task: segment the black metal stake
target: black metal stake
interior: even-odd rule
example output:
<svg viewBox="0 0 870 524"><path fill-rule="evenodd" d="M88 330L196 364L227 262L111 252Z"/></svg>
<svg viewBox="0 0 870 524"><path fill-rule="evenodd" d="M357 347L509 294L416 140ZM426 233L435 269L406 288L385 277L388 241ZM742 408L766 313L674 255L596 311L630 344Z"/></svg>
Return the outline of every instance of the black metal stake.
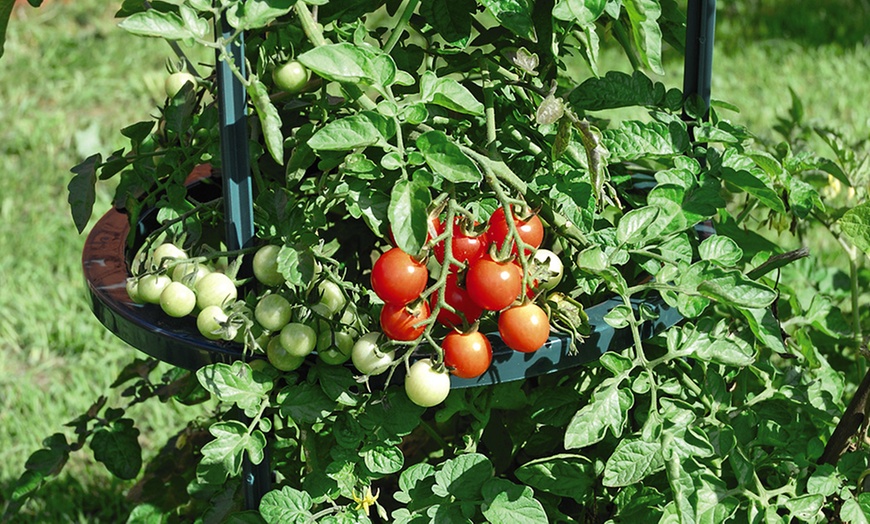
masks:
<svg viewBox="0 0 870 524"><path fill-rule="evenodd" d="M221 59L218 51L217 74L220 120L222 180L226 226L225 240L228 249L234 250L250 246L254 237L252 188L246 117L246 92L241 82L233 73L230 64ZM271 488L271 465L267 445L264 458L259 464L253 464L246 453L242 467L243 485L246 509L257 509L262 498ZM245 64L243 35L239 35L237 39L228 46L227 50L234 64L244 77L246 69ZM224 17L221 21L221 31L223 38L231 38L233 31ZM239 412L238 418L247 425L252 421Z"/></svg>
<svg viewBox="0 0 870 524"><path fill-rule="evenodd" d="M703 101L705 109L704 118L708 118L709 114L712 74L712 65L715 24L716 0L688 0L685 52L683 93L686 99L697 94Z"/></svg>

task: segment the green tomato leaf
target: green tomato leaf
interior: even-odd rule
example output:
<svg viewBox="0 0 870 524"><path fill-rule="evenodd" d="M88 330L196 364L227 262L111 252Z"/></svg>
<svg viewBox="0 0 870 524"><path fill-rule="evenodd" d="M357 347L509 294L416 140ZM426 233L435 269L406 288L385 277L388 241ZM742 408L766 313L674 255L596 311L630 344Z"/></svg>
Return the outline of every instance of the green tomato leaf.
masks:
<svg viewBox="0 0 870 524"><path fill-rule="evenodd" d="M604 13L604 9L607 3L607 0L559 0L554 7L552 13L555 18L565 21L574 22L580 26L586 26L593 23Z"/></svg>
<svg viewBox="0 0 870 524"><path fill-rule="evenodd" d="M660 232L660 228L662 221L659 220L659 216L662 209L657 206L647 206L641 208L632 210L622 216L617 226L616 233L617 241L621 244L627 244L631 245L642 244Z"/></svg>
<svg viewBox="0 0 870 524"><path fill-rule="evenodd" d="M621 440L605 465L602 482L605 487L618 487L627 486L638 482L663 467L664 463L659 442L648 442L641 439L628 439Z"/></svg>
<svg viewBox="0 0 870 524"><path fill-rule="evenodd" d="M316 368L320 386L327 397L339 404L346 406L356 406L359 402L359 397L352 392L360 385L355 379L351 370L346 367L342 366L329 365L319 361Z"/></svg>
<svg viewBox="0 0 870 524"><path fill-rule="evenodd" d="M308 142L308 146L317 151L345 151L379 144L384 140L383 135L370 117L364 114L357 114L331 121L313 135Z"/></svg>
<svg viewBox="0 0 870 524"><path fill-rule="evenodd" d="M714 235L705 239L699 246L699 253L702 260L707 260L723 266L732 266L737 264L743 257L743 251L733 239L729 237L720 235Z"/></svg>
<svg viewBox="0 0 870 524"><path fill-rule="evenodd" d="M101 163L101 154L94 154L70 170L74 175L68 185L68 200L75 225L80 234L84 231L91 217L96 197L96 183L97 179L96 172L97 165Z"/></svg>
<svg viewBox="0 0 870 524"><path fill-rule="evenodd" d="M173 12L163 12L153 9L142 12L134 13L120 22L119 27L134 35L162 38L169 40L180 40L200 36L196 33L202 28L195 26L193 31L185 25L184 20L177 14Z"/></svg>
<svg viewBox="0 0 870 524"><path fill-rule="evenodd" d="M454 183L469 182L478 182L482 179L482 175L476 164L462 152L460 148L445 134L440 131L429 131L424 133L417 138L416 144L434 174Z"/></svg>
<svg viewBox="0 0 870 524"><path fill-rule="evenodd" d="M529 0L480 0L483 5L496 17L503 26L519 37L524 38L533 42L538 42L532 17L533 2Z"/></svg>
<svg viewBox="0 0 870 524"><path fill-rule="evenodd" d="M581 502L588 497L597 477L594 463L589 459L581 455L559 454L553 456L531 461L516 469L515 474L518 480L538 490L564 497L569 497Z"/></svg>
<svg viewBox="0 0 870 524"><path fill-rule="evenodd" d="M417 181L401 180L393 187L388 213L391 230L399 248L412 256L420 253L427 240L428 230L428 208L431 202L431 194L428 186Z"/></svg>
<svg viewBox="0 0 870 524"><path fill-rule="evenodd" d="M247 411L257 410L262 402L266 401L273 386L270 378L264 374L254 374L249 366L241 361L235 361L232 365L217 363L200 368L195 375L202 386L220 401L236 404L240 409Z"/></svg>
<svg viewBox="0 0 870 524"><path fill-rule="evenodd" d="M284 145L284 138L281 130L282 122L277 109L271 101L266 86L261 82L257 76L251 75L249 78L250 84L248 88L248 94L254 106L259 118L265 142L267 149L272 157L279 165L283 165Z"/></svg>
<svg viewBox="0 0 870 524"><path fill-rule="evenodd" d="M579 111L597 111L631 106L656 107L663 103L666 93L665 86L659 82L654 82L640 71L636 71L632 74L615 71L608 71L604 77L595 77L585 80L568 95L567 101Z"/></svg>
<svg viewBox="0 0 870 524"><path fill-rule="evenodd" d="M785 506L791 513L795 517L803 521L810 522L818 515L825 503L825 497L820 494L810 494L790 499L785 502Z"/></svg>
<svg viewBox="0 0 870 524"><path fill-rule="evenodd" d="M837 222L842 232L851 243L866 253L870 255L870 202L864 202L846 212Z"/></svg>
<svg viewBox="0 0 870 524"><path fill-rule="evenodd" d="M319 386L304 382L297 385L284 388L279 394L280 412L282 416L287 417L300 424L312 424L320 421L333 412L337 404L327 396Z"/></svg>
<svg viewBox="0 0 870 524"><path fill-rule="evenodd" d="M364 463L367 469L373 473L387 475L395 473L401 470L404 464L404 456L402 452L398 447L379 442L366 444L360 452L360 456L364 459Z"/></svg>
<svg viewBox="0 0 870 524"><path fill-rule="evenodd" d="M475 7L475 3L467 0L421 0L419 9L420 13L432 26L438 34L442 38L450 45L461 48L465 47L471 35L472 13Z"/></svg>
<svg viewBox="0 0 870 524"><path fill-rule="evenodd" d="M729 333L724 324L720 324L715 330L697 329L688 335L679 351L683 354L702 360L740 367L750 365L754 360L754 350L746 341Z"/></svg>
<svg viewBox="0 0 870 524"><path fill-rule="evenodd" d="M668 124L660 122L649 122L627 121L621 124L619 128L613 129L607 129L602 132L602 143L610 153L609 162L630 161L642 158L670 157L687 151L690 145L688 132L684 123L675 121Z"/></svg>
<svg viewBox="0 0 870 524"><path fill-rule="evenodd" d="M736 270L725 272L719 275L712 275L698 286L698 291L703 295L714 300L739 307L750 308L764 308L770 306L777 297L777 293L767 286L756 281L748 279Z"/></svg>
<svg viewBox="0 0 870 524"><path fill-rule="evenodd" d="M264 27L280 17L292 11L294 5L297 0L247 0L237 18L235 28L244 30L248 29Z"/></svg>
<svg viewBox="0 0 870 524"><path fill-rule="evenodd" d="M616 437L620 436L627 422L628 412L634 403L634 398L629 390L619 388L616 382L607 387L594 393L593 401L579 410L571 420L565 432L564 443L566 449L582 448L597 443L605 437L607 429L611 429L612 434Z"/></svg>
<svg viewBox="0 0 870 524"><path fill-rule="evenodd" d="M848 522L854 524L865 524L870 523L870 493L862 493L855 497L849 493L845 498L841 507L839 516L843 522Z"/></svg>
<svg viewBox="0 0 870 524"><path fill-rule="evenodd" d="M662 35L658 20L661 15L661 6L659 0L624 0L622 3L628 15L631 24L632 40L644 63L657 75L664 75L664 70L661 60Z"/></svg>
<svg viewBox="0 0 870 524"><path fill-rule="evenodd" d="M484 483L493 477L493 465L486 456L476 453L468 453L446 461L435 474L436 486L438 490L436 494L444 496L450 495L461 500L474 500L479 497Z"/></svg>
<svg viewBox="0 0 870 524"><path fill-rule="evenodd" d="M349 179L348 184L348 191L346 197L346 203L349 213L355 218L362 218L371 230L386 238L388 231L388 211L391 197L363 179Z"/></svg>
<svg viewBox="0 0 870 524"><path fill-rule="evenodd" d="M545 524L550 521L541 503L534 498L534 492L530 487L516 484L506 479L498 478L492 478L487 481L482 490L485 504L483 514L487 521L496 524L532 524L536 523Z"/></svg>
<svg viewBox="0 0 870 524"><path fill-rule="evenodd" d="M315 275L317 264L315 257L310 248L306 246L301 246L283 245L280 250L277 259L279 272L283 275L288 283L298 288L303 288L310 284Z"/></svg>
<svg viewBox="0 0 870 524"><path fill-rule="evenodd" d="M60 433L56 433L42 441L44 448L38 450L32 453L25 463L25 469L29 470L36 471L45 476L55 475L59 473L69 458L70 447L64 434Z"/></svg>
<svg viewBox="0 0 870 524"><path fill-rule="evenodd" d="M252 463L258 464L263 460L266 443L265 435L259 430L255 430L249 434L245 425L238 421L224 421L216 423L209 427L209 431L215 439L206 444L201 450L203 457L197 468L197 478L204 483L212 484L221 483L229 476L236 476L240 474L244 455L247 453Z"/></svg>
<svg viewBox="0 0 870 524"><path fill-rule="evenodd" d="M259 510L260 514L268 524L302 523L311 521L313 515L310 511L313 505L313 501L308 493L297 490L289 486L285 486L280 490L272 490L266 493L260 501Z"/></svg>
<svg viewBox="0 0 870 524"><path fill-rule="evenodd" d="M127 418L121 418L111 422L109 425L100 427L95 431L89 445L93 451L95 459L104 464L111 473L122 480L131 480L137 476L142 466L142 460L141 447L138 441L139 430L134 427L134 420Z"/></svg>
<svg viewBox="0 0 870 524"><path fill-rule="evenodd" d="M741 312L748 321L750 328L757 339L766 345L770 349L779 354L785 354L789 352L783 341L782 330L779 321L773 314L769 308L740 308Z"/></svg>
<svg viewBox="0 0 870 524"><path fill-rule="evenodd" d="M420 78L420 88L421 100L425 103L432 103L460 113L480 116L484 115L484 107L469 90L454 79L447 77L439 77L431 71L426 71Z"/></svg>
<svg viewBox="0 0 870 524"><path fill-rule="evenodd" d="M356 45L346 42L335 44L330 44L316 47L298 56L297 60L309 69L325 79L338 82L386 87L390 85L395 81L398 70L395 63L391 57L380 50L368 45Z"/></svg>

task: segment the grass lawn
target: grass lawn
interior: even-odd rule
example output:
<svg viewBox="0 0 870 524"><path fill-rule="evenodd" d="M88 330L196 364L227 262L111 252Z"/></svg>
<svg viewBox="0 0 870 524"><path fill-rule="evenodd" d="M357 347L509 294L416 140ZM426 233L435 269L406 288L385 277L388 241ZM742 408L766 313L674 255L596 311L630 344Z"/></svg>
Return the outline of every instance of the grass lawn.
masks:
<svg viewBox="0 0 870 524"><path fill-rule="evenodd" d="M85 411L98 396L105 393L121 368L138 353L103 328L88 310L79 262L84 238L76 232L65 199L70 167L95 151L106 154L124 145L117 129L146 118L163 97L164 61L173 55L165 43L132 37L118 30L112 17L120 2L79 0L72 2L48 2L41 9L20 8L11 23L4 56L0 60L0 212L4 229L0 236L0 432L0 510L29 454L40 447L41 440L56 432L72 433L62 425ZM778 115L785 114L791 105L789 87L801 97L807 118L841 127L855 138L870 136L870 57L867 26L870 10L866 2L826 1L742 1L720 8L712 96L740 106L741 113L722 115L750 127L765 141L778 140L772 129ZM127 484L115 482L86 450L74 455L63 477L51 482L24 512L33 522L118 522L129 510L123 498ZM134 412L146 453L154 451L191 416L189 408L158 404L138 406ZM678 55L667 60L667 85L681 86L682 66ZM111 188L102 188L95 209L97 214L109 206Z"/></svg>

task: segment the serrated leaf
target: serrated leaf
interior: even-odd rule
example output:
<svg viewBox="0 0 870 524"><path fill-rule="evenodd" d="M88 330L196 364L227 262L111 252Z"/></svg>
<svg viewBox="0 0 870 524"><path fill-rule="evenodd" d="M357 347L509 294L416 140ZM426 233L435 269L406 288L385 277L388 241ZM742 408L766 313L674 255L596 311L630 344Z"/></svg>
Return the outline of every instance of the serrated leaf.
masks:
<svg viewBox="0 0 870 524"><path fill-rule="evenodd" d="M364 446L360 452L366 466L372 473L388 475L395 473L401 470L404 464L404 456L402 452L398 447L389 445L382 443L372 443Z"/></svg>
<svg viewBox="0 0 870 524"><path fill-rule="evenodd" d="M243 460L246 452L252 463L258 464L263 460L266 443L265 436L261 431L257 430L248 433L248 428L239 421L225 421L213 423L208 429L214 439L206 444L201 450L203 457L197 468L197 478L206 483L213 484L223 483L227 476L236 476L240 474Z"/></svg>
<svg viewBox="0 0 870 524"><path fill-rule="evenodd" d="M435 104L460 113L480 116L484 115L484 106L470 91L454 79L447 77L440 77L430 71L426 71L420 78L420 90L421 100L425 103Z"/></svg>
<svg viewBox="0 0 870 524"><path fill-rule="evenodd" d="M648 442L641 439L621 440L605 465L602 482L604 486L611 487L627 486L640 481L662 467L664 463L661 452L661 445L657 442Z"/></svg>
<svg viewBox="0 0 870 524"><path fill-rule="evenodd" d="M95 431L90 442L90 446L96 460L104 464L111 473L122 480L129 480L137 477L142 465L141 447L138 441L139 430L134 427L134 420L126 418L121 418L106 426L101 427Z"/></svg>
<svg viewBox="0 0 870 524"><path fill-rule="evenodd" d="M280 17L290 12L297 0L247 0L244 4L243 8L236 22L236 29L247 29L264 27Z"/></svg>
<svg viewBox="0 0 870 524"><path fill-rule="evenodd" d="M565 432L564 443L566 449L582 448L599 442L604 438L607 428L611 429L612 434L616 437L620 436L627 421L628 411L633 404L633 397L629 391L621 389L614 383L605 389L597 391L593 397L593 401L585 406L574 415Z"/></svg>
<svg viewBox="0 0 870 524"><path fill-rule="evenodd" d="M519 37L524 38L533 42L537 42L537 37L532 17L533 2L530 0L479 0L499 21L502 25Z"/></svg>
<svg viewBox="0 0 870 524"><path fill-rule="evenodd" d="M279 398L281 415L290 418L299 424L312 424L321 420L327 416L335 409L336 405L318 386L304 382L295 386L289 386L281 391Z"/></svg>
<svg viewBox="0 0 870 524"><path fill-rule="evenodd" d="M257 407L266 399L273 386L270 378L263 374L254 374L248 365L241 361L236 361L232 365L218 363L200 368L196 373L199 383L220 401L236 404L240 409L249 410Z"/></svg>
<svg viewBox="0 0 870 524"><path fill-rule="evenodd" d="M282 122L277 109L272 102L266 87L256 75L251 75L249 79L248 94L254 106L259 118L267 150L275 161L281 166L284 162L284 138L281 130Z"/></svg>
<svg viewBox="0 0 870 524"><path fill-rule="evenodd" d="M565 21L572 21L581 26L586 26L594 22L604 13L604 9L607 3L607 0L559 0L554 7L552 13L555 18Z"/></svg>
<svg viewBox="0 0 870 524"><path fill-rule="evenodd" d="M74 175L67 186L69 194L68 200L75 225L79 233L82 233L87 226L91 216L96 198L96 167L101 161L101 155L94 154L70 170Z"/></svg>
<svg viewBox="0 0 870 524"><path fill-rule="evenodd" d="M471 14L474 8L474 3L466 1L460 2L453 0L421 0L419 9L421 14L447 43L460 48L464 48L470 38L472 21Z"/></svg>
<svg viewBox="0 0 870 524"><path fill-rule="evenodd" d="M732 266L738 263L743 257L743 251L735 241L729 237L718 235L714 235L705 239L699 246L699 253L702 259L710 261L723 266Z"/></svg>
<svg viewBox="0 0 870 524"><path fill-rule="evenodd" d="M460 148L445 134L440 131L428 131L417 138L416 144L433 173L451 182L457 183L468 182L477 182L482 180L482 175L476 164L462 152Z"/></svg>
<svg viewBox="0 0 870 524"><path fill-rule="evenodd" d="M289 486L285 486L280 490L271 490L264 495L259 504L259 512L268 524L279 524L303 522L309 522L312 516L310 510L314 504L307 492L297 490Z"/></svg>
<svg viewBox="0 0 870 524"><path fill-rule="evenodd" d="M162 38L169 40L180 40L198 36L187 27L181 17L173 12L163 12L153 9L145 11L132 14L119 23L119 27L135 35Z"/></svg>
<svg viewBox="0 0 870 524"><path fill-rule="evenodd" d="M634 44L645 64L656 74L663 75L664 71L661 60L662 33L658 20L661 15L661 6L658 0L624 0L622 4L629 16Z"/></svg>
<svg viewBox="0 0 870 524"><path fill-rule="evenodd" d="M317 270L317 263L314 255L309 248L305 247L300 248L296 246L289 245L285 245L280 248L277 260L279 272L283 275L289 284L298 288L303 288L311 283Z"/></svg>
<svg viewBox="0 0 870 524"><path fill-rule="evenodd" d="M631 74L617 71L608 71L604 77L592 78L585 80L570 93L567 101L581 111L596 111L633 106L656 107L664 100L666 92L664 85L659 82L654 82L638 70Z"/></svg>
<svg viewBox="0 0 870 524"><path fill-rule="evenodd" d="M536 523L545 524L550 521L540 502L535 499L532 489L527 486L518 485L506 479L494 478L486 482L482 491L485 504L483 514L487 521L496 524L532 524Z"/></svg>
<svg viewBox="0 0 870 524"><path fill-rule="evenodd" d="M842 232L851 243L864 252L870 255L870 202L865 202L847 211L837 222Z"/></svg>
<svg viewBox="0 0 870 524"><path fill-rule="evenodd" d="M395 81L397 68L392 58L378 49L370 46L359 46L346 42L341 43L318 46L298 56L297 60L314 72L325 79L342 83L373 85L384 87L391 85Z"/></svg>
<svg viewBox="0 0 870 524"><path fill-rule="evenodd" d="M516 469L515 474L518 480L538 490L564 497L569 497L579 501L584 500L589 494L590 489L594 486L597 476L594 463L583 455L559 454L553 456L531 461Z"/></svg>
<svg viewBox="0 0 870 524"><path fill-rule="evenodd" d="M608 162L629 161L651 157L669 157L687 151L690 145L689 135L684 124L679 122L664 123L655 121L651 122L625 121L617 129L607 129L602 132L602 143L609 152Z"/></svg>
<svg viewBox="0 0 870 524"><path fill-rule="evenodd" d="M785 501L785 507L790 511L792 515L804 521L810 521L820 513L825 501L825 497L819 494L811 494L790 499Z"/></svg>
<svg viewBox="0 0 870 524"><path fill-rule="evenodd" d="M634 209L625 214L620 220L617 226L616 233L617 241L621 244L640 244L644 242L649 238L660 231L656 224L660 214L661 208L657 206L648 206L637 209Z"/></svg>
<svg viewBox="0 0 870 524"><path fill-rule="evenodd" d="M428 208L431 202L431 195L428 185L417 181L401 180L394 185L388 210L388 216L392 232L399 248L412 256L419 254L428 239Z"/></svg>
<svg viewBox="0 0 870 524"><path fill-rule="evenodd" d="M308 141L308 146L317 151L346 151L378 144L383 140L382 134L369 117L363 114L357 114L332 121L315 133Z"/></svg>
<svg viewBox="0 0 870 524"><path fill-rule="evenodd" d="M435 474L436 484L449 494L461 500L473 500L478 497L485 482L491 479L493 472L493 465L486 456L476 453L469 453L447 460Z"/></svg>
<svg viewBox="0 0 870 524"><path fill-rule="evenodd" d="M770 306L777 297L777 293L767 286L756 281L747 278L736 270L727 272L721 275L711 276L697 286L698 291L705 296L723 303L746 308L764 308Z"/></svg>

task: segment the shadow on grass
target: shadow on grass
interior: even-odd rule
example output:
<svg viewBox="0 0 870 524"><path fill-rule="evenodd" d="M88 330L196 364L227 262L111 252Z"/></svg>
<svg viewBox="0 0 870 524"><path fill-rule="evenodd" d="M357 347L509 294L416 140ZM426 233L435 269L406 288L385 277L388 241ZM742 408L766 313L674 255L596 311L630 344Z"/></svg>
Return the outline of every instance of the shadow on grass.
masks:
<svg viewBox="0 0 870 524"><path fill-rule="evenodd" d="M59 477L50 479L27 501L18 514L10 518L9 522L20 523L123 523L133 508L133 504L125 499L125 493L130 484L115 480L85 483L70 475L63 474ZM0 481L0 520L7 505L8 499L18 479L11 478Z"/></svg>
<svg viewBox="0 0 870 524"><path fill-rule="evenodd" d="M870 45L870 0L741 0L720 3L717 9L717 40L726 50L736 50L752 41L775 40L786 40L804 47L814 47L832 45L847 48L863 45Z"/></svg>

